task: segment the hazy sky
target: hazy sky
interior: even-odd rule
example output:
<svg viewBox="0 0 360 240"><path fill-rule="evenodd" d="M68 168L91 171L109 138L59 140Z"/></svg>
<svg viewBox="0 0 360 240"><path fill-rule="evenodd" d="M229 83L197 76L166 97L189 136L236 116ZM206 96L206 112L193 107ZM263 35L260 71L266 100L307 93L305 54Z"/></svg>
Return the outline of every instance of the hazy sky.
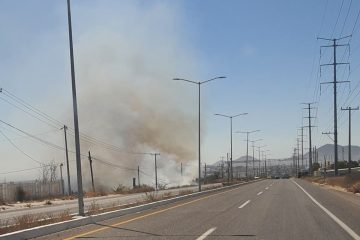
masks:
<svg viewBox="0 0 360 240"><path fill-rule="evenodd" d="M181 112L181 117L188 116L187 131L193 132L191 144L196 152L197 126L197 90L195 86L182 82L171 82L172 77L180 77L196 81L224 75L228 77L202 86L203 143L202 147L203 161L210 163L215 162L230 150L229 119L213 116L218 113L231 115L246 112L250 114L233 119L233 131L262 130L252 135L252 139L263 138L262 145L267 144L272 158L289 157L296 142L297 130L303 123L304 112L300 103L317 101L318 110L312 111L316 115L313 144L319 146L331 142L321 131L332 131L332 86L323 86L320 95L319 81L332 81L331 69L323 68L321 78L318 64L331 62L331 52L325 49L320 59L320 46L328 43L316 40L317 35L329 38L352 34L350 58L343 48L338 51L339 60L350 61L352 68L339 67L338 80L350 80L352 85L342 84L339 88L339 106L359 106L359 96L359 26L355 24L360 8L360 2L349 0L288 1L246 0L131 1L119 0L72 0L74 46L78 86L80 131L115 145L122 145L121 139L107 139L106 131L101 131L101 116L108 113L96 109L120 101L126 92L136 93L149 109L157 109L157 105L171 115L170 109ZM66 0L0 0L0 86L58 120L72 127L72 110L66 10ZM0 94L1 119L52 143L63 146L63 132L28 115L6 102L10 98ZM0 129L20 149L34 158L44 162L51 160L63 161L63 153L30 141L4 125L0 125ZM8 142L5 137L1 135L0 150L3 156L1 172L34 167L35 163ZM234 158L244 155L246 151L245 135L234 134ZM347 145L347 115L339 112L339 144ZM353 144L360 144L359 129L360 112L353 112ZM175 142L180 133L168 127L163 127L170 142ZM118 114L114 119L121 125L121 118ZM156 132L162 131L162 127L156 127ZM106 100L111 94L112 100ZM122 90L117 92L115 86Z"/></svg>

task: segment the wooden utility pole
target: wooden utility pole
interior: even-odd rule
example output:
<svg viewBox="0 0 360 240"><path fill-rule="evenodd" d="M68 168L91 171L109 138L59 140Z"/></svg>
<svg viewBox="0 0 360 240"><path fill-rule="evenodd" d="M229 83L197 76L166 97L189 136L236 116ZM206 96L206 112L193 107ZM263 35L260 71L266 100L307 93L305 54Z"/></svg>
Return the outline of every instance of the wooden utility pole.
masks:
<svg viewBox="0 0 360 240"><path fill-rule="evenodd" d="M71 193L71 189L70 174L68 153L67 138L67 127L65 124L63 127L64 131L65 145L66 161L67 173L68 189L68 195L72 194Z"/></svg>
<svg viewBox="0 0 360 240"><path fill-rule="evenodd" d="M137 170L138 182L138 187L140 187L140 169L138 164Z"/></svg>
<svg viewBox="0 0 360 240"><path fill-rule="evenodd" d="M90 165L91 178L92 184L92 189L95 194L95 188L93 174L92 160L90 150L88 152L88 157Z"/></svg>

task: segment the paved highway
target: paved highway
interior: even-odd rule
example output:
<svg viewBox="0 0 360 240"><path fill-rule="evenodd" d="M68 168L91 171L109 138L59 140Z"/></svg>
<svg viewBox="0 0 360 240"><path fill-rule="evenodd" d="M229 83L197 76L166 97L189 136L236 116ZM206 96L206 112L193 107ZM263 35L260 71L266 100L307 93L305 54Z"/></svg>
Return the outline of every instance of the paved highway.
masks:
<svg viewBox="0 0 360 240"><path fill-rule="evenodd" d="M39 238L38 239L83 239L87 238L96 239L194 239L198 240L209 239L328 239L340 240L352 239L360 239L360 196L324 189L301 180L289 180L266 180L242 186L237 188L182 201L155 209L125 216Z"/></svg>

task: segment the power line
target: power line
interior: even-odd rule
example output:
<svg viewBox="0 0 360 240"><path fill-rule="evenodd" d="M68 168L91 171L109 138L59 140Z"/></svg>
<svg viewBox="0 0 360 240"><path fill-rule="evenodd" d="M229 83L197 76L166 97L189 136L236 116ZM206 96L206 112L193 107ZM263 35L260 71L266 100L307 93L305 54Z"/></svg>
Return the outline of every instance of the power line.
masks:
<svg viewBox="0 0 360 240"><path fill-rule="evenodd" d="M6 175L8 174L22 172L29 171L43 168L44 167L53 166L50 164L46 164L48 165L44 165L37 167L30 168L24 169L22 169L10 171L4 172L0 172L0 175ZM57 164L59 164L58 162Z"/></svg>
<svg viewBox="0 0 360 240"><path fill-rule="evenodd" d="M345 19L341 29L340 36L343 34L343 31L345 27L349 14L351 9L352 3L353 0L351 0L349 5Z"/></svg>
<svg viewBox="0 0 360 240"><path fill-rule="evenodd" d="M0 120L0 122L20 132L36 140L53 148L60 150L64 150L64 148L62 147L47 141L33 135L12 125L2 120Z"/></svg>
<svg viewBox="0 0 360 240"><path fill-rule="evenodd" d="M50 126L58 129L65 125L60 121L54 118L37 108L28 103L24 100L18 97L14 94L2 88L0 89L0 93L4 93L3 94L19 104L27 109L27 110L23 109L19 106L5 99L0 97L4 101L22 111L42 122ZM137 152L127 151L122 148L106 142L104 141L80 132L80 136L82 141L100 146L105 149L127 154L145 155L149 153ZM72 132L68 132L74 136L74 129L70 127L67 128ZM32 111L35 114L33 114L26 110Z"/></svg>
<svg viewBox="0 0 360 240"><path fill-rule="evenodd" d="M26 153L22 150L7 137L3 132L3 131L0 130L1 135L3 135L11 145L24 155L28 157L30 159L39 164L43 164L44 163L40 161L35 159L28 154Z"/></svg>

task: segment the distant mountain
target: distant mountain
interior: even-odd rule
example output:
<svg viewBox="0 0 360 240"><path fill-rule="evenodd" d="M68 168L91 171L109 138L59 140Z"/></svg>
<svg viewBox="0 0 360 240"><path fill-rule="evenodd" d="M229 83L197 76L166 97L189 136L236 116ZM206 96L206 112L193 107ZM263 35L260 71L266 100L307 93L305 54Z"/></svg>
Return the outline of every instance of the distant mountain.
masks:
<svg viewBox="0 0 360 240"><path fill-rule="evenodd" d="M323 162L326 157L326 161L334 162L334 144L327 144L317 148L318 156L318 160L319 162ZM341 162L343 160L347 161L348 159L348 154L349 150L348 146L344 146L338 145L338 158ZM351 148L352 156L352 160L355 161L359 161L360 159L360 147L352 144ZM307 160L309 154L307 152L305 155L304 153L304 158L306 157Z"/></svg>
<svg viewBox="0 0 360 240"><path fill-rule="evenodd" d="M326 157L326 161L332 163L334 160L334 145L332 144L327 144L317 148L318 156L318 160L321 164L324 160ZM346 162L348 159L348 146L344 146L338 145L338 157L339 161L345 160ZM360 161L360 146L353 145L351 146L352 156L352 160L355 161ZM233 167L242 166L244 166L246 162L246 156L242 156L238 158L233 160ZM285 158L283 159L269 159L269 161L275 160L276 163L276 161L280 161L286 164L292 163L292 158ZM309 153L307 152L305 153L304 154L304 160L308 162L308 159ZM211 165L214 166L219 166L222 162L223 161L218 161ZM252 162L252 156L249 156L248 158L250 165ZM258 159L254 157L254 161L258 163Z"/></svg>
<svg viewBox="0 0 360 240"><path fill-rule="evenodd" d="M246 156L243 156L233 160L233 167L242 166L246 163ZM215 166L218 166L222 164L222 160L218 161L211 165ZM249 162L252 162L253 159L252 156L249 156L248 159ZM258 159L256 158L254 158L255 162L258 162ZM223 161L226 162L226 161L227 160Z"/></svg>

